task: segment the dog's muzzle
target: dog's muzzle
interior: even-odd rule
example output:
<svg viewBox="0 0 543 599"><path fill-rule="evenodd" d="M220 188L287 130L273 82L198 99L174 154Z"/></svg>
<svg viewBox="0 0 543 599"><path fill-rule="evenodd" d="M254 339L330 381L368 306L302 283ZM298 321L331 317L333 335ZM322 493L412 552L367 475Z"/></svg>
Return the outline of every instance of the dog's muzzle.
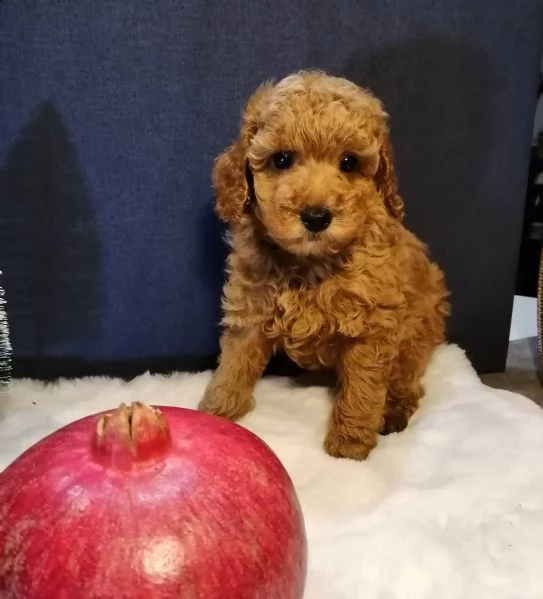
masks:
<svg viewBox="0 0 543 599"><path fill-rule="evenodd" d="M300 214L301 221L306 229L311 232L314 233L322 232L328 228L332 220L332 213L328 208L320 206L311 206L303 209Z"/></svg>

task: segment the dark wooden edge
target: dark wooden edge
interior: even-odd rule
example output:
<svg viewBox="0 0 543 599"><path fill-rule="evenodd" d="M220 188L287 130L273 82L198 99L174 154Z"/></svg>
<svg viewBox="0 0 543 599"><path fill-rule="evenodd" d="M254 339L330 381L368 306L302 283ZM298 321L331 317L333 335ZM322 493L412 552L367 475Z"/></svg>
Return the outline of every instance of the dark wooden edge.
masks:
<svg viewBox="0 0 543 599"><path fill-rule="evenodd" d="M176 372L200 372L216 368L218 355L207 355L205 356L155 357L117 361L88 361L83 359L71 358L14 358L12 365L13 378L26 378L50 382L60 379L70 379L99 376L114 377L129 380L147 372L154 374L170 374ZM302 372L299 368L280 354L271 361L266 371L266 375L294 376Z"/></svg>

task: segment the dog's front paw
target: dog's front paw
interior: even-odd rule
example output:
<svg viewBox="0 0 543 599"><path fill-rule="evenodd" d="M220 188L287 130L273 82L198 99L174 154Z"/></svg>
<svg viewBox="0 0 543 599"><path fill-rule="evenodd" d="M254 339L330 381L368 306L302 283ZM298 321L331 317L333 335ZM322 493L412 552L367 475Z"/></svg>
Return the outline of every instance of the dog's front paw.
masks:
<svg viewBox="0 0 543 599"><path fill-rule="evenodd" d="M198 409L203 412L225 418L231 420L237 420L241 418L254 408L254 400L251 393L245 394L241 392L222 385L213 385L213 382L206 391L204 396L199 405Z"/></svg>
<svg viewBox="0 0 543 599"><path fill-rule="evenodd" d="M411 417L416 410L416 406L404 405L396 405L398 406L388 407L385 413L383 425L381 431L380 431L382 435L386 435L403 431L407 426Z"/></svg>
<svg viewBox="0 0 543 599"><path fill-rule="evenodd" d="M370 429L364 428L357 430L355 434L343 431L338 427L331 427L324 442L324 446L327 453L332 457L345 458L361 461L366 459L373 448L376 446L378 437L376 433Z"/></svg>

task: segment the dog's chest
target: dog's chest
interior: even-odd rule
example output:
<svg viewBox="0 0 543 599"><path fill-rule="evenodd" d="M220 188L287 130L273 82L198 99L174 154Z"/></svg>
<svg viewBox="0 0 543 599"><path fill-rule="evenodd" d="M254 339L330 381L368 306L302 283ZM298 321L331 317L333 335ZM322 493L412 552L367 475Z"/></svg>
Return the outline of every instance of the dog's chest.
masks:
<svg viewBox="0 0 543 599"><path fill-rule="evenodd" d="M335 367L341 345L345 338L360 336L363 325L365 309L360 299L334 286L316 286L302 289L286 286L273 297L273 318L266 324L267 334L276 339L278 345L293 360L304 368Z"/></svg>

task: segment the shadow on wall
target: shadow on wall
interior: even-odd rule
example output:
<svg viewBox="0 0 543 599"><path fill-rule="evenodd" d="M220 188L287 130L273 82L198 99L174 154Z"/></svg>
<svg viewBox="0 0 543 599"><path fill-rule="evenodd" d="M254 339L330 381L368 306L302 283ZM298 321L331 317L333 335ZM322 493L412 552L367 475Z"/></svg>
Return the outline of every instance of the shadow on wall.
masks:
<svg viewBox="0 0 543 599"><path fill-rule="evenodd" d="M88 192L73 146L59 113L51 103L43 103L8 152L0 173L0 264L5 273L4 282L9 303L8 310L16 368L18 357L26 361L25 375L33 375L27 364L38 359L71 356L80 348L88 347L99 338L101 291L100 267L101 257L99 238Z"/></svg>
<svg viewBox="0 0 543 599"><path fill-rule="evenodd" d="M471 212L477 214L481 207L474 202L479 198L493 140L492 124L500 121L493 101L498 91L498 82L488 58L481 50L458 43L429 38L404 42L390 47L370 57L351 56L341 70L343 75L369 88L384 102L386 111L391 115L391 135L394 146L401 188L407 203L407 220L438 246L443 245L442 232L449 229L448 218L461 219ZM436 224L436 216L443 217Z"/></svg>
<svg viewBox="0 0 543 599"><path fill-rule="evenodd" d="M430 38L403 42L371 56L353 55L338 69L339 73L370 89L382 99L391 118L391 131L401 192L406 202L406 222L430 247L432 254L444 269L452 292L453 310L449 326L451 340L460 342L479 357L479 366L485 368L483 356L495 350L496 356L488 356L489 362L500 362L496 355L505 352L513 279L508 278L515 270L516 245L514 216L516 201L494 183L501 178L493 175L497 166L491 153L496 150L501 151L497 137L512 134L502 131L503 116L499 113L504 84L494 70L488 56L477 48L441 39ZM492 311L484 310L484 304L494 306ZM478 329L474 330L473 321L478 319Z"/></svg>
<svg viewBox="0 0 543 599"><path fill-rule="evenodd" d="M203 206L197 225L200 234L201 245L199 249L196 276L202 276L205 280L205 286L216 300L212 311L206 315L216 328L216 341L215 356L209 356L209 360L202 362L202 367L209 368L214 368L216 364L216 357L219 352L219 340L222 329L220 325L222 317L221 299L223 292L223 286L226 279L226 263L229 247L226 239L227 233L227 228L219 219L215 212L215 198L213 195Z"/></svg>

